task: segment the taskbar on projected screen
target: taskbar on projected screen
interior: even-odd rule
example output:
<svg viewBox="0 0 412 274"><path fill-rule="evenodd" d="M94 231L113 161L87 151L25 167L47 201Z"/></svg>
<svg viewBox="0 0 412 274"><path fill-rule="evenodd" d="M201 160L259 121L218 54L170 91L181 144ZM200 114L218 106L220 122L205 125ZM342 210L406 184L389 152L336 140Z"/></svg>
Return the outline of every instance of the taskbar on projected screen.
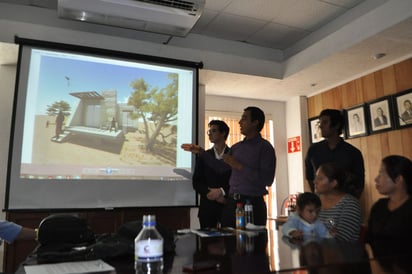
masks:
<svg viewBox="0 0 412 274"><path fill-rule="evenodd" d="M105 175L107 176L99 175L56 175L22 174L19 179L40 180L104 180L128 180L126 181L134 180L138 180L161 181L181 181L183 177L179 176L168 176L170 177L162 176L135 176L109 175Z"/></svg>

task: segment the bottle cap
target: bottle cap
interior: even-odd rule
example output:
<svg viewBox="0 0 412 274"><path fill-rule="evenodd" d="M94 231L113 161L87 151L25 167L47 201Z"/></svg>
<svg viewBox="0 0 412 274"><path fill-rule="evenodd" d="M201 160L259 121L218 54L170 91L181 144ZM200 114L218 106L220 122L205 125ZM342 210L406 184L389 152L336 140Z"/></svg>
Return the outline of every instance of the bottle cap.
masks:
<svg viewBox="0 0 412 274"><path fill-rule="evenodd" d="M155 215L143 215L143 225L147 226L151 225L152 226L156 224L156 219Z"/></svg>

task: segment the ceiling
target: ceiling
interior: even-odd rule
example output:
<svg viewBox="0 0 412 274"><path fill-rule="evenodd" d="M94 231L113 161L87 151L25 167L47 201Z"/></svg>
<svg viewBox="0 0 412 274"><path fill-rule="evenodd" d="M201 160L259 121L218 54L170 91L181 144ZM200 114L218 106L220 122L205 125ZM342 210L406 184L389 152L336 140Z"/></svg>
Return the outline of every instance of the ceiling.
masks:
<svg viewBox="0 0 412 274"><path fill-rule="evenodd" d="M64 24L64 28L102 33L161 44L173 48L178 56L179 50L199 51L199 56L203 56L204 68L200 72L200 83L206 86L206 94L267 100L276 100L285 101L297 96L310 96L412 56L412 8L410 0L225 0L206 0L204 12L187 37L170 37L166 35L127 30L104 26L92 28L90 23L70 22L56 17L57 0L0 0L0 9L18 7L22 10L21 14L30 10L30 14L47 11L51 19L47 22L34 15L32 19L26 17L19 19L9 17L0 11L0 25L5 20L19 20L39 24ZM17 48L12 44L0 43L0 64L11 64L16 62ZM386 53L382 59L375 58L378 53Z"/></svg>

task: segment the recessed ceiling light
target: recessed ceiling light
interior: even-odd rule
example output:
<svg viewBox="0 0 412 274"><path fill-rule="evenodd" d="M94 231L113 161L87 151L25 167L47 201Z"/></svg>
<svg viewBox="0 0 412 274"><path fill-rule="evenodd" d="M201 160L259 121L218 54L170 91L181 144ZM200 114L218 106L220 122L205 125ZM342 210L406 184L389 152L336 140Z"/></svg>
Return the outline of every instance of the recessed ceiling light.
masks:
<svg viewBox="0 0 412 274"><path fill-rule="evenodd" d="M386 53L378 53L376 54L372 57L376 60L380 59L386 56Z"/></svg>

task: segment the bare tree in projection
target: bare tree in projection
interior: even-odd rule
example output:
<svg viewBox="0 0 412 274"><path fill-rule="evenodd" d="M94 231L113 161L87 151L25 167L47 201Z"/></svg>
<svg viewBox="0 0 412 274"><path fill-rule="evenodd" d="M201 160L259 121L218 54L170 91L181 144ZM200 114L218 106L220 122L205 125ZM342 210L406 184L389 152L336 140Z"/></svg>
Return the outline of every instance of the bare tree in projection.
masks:
<svg viewBox="0 0 412 274"><path fill-rule="evenodd" d="M168 76L170 82L167 86L162 88L156 87L153 88L148 85L143 78L132 81L131 86L134 90L128 100L128 105L131 105L135 107L136 112L131 114L131 119L142 119L144 126L144 133L146 141L146 150L152 151L157 141L157 137L161 136L161 131L167 127L173 128L172 123L177 120L177 107L178 75L171 72Z"/></svg>

